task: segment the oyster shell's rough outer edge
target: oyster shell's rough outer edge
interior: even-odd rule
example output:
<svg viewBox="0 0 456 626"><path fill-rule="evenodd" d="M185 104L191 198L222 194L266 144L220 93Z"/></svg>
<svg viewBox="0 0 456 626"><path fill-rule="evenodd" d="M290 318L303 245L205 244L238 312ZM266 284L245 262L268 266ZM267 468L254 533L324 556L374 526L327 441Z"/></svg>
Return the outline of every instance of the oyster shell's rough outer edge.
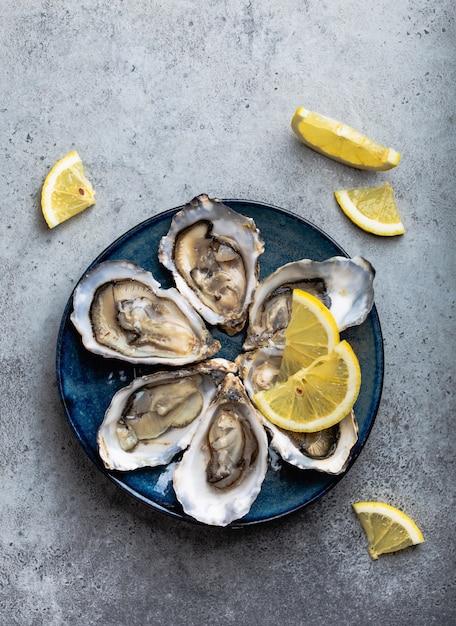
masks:
<svg viewBox="0 0 456 626"><path fill-rule="evenodd" d="M229 334L234 334L241 331L247 319L249 305L252 301L258 283L259 269L259 258L264 251L264 241L253 219L242 214L223 203L220 199L214 198L210 199L206 194L201 194L193 199L176 212L172 219L168 233L161 238L158 254L159 261L172 273L177 289L209 324L218 325ZM244 261L247 279L244 301L239 310L232 310L225 315L219 314L200 300L197 291L191 288L180 272L174 260L174 248L179 233L184 231L194 224L204 221L212 223L212 233L216 236L226 236L237 243L237 250L241 255Z"/></svg>
<svg viewBox="0 0 456 626"><path fill-rule="evenodd" d="M154 467L170 463L176 454L188 446L206 409L215 395L219 385L227 373L234 373L237 369L235 364L223 359L214 359L182 369L159 371L136 378L128 385L117 391L112 398L103 420L97 432L97 440L98 452L107 470L130 471L145 467ZM169 382L185 378L197 374L203 375L202 387L203 399L203 406L199 416L188 425L182 428L171 428L152 442L145 444L139 443L136 449L132 451L125 451L121 448L115 431L117 423L132 393L136 392L146 385Z"/></svg>
<svg viewBox="0 0 456 626"><path fill-rule="evenodd" d="M210 358L220 349L220 343L212 337L198 313L193 309L174 287L167 289L162 289L160 283L148 271L128 260L107 260L93 267L85 273L73 292L73 310L70 316L71 321L80 334L85 348L91 352L107 358L112 358L133 363L172 365L180 366ZM199 353L173 359L166 357L131 357L98 343L94 334L90 316L90 309L94 295L100 286L115 279L122 279L137 280L145 285L158 296L172 300L188 320L193 330L202 339Z"/></svg>
<svg viewBox="0 0 456 626"><path fill-rule="evenodd" d="M174 474L173 482L175 494L185 513L200 522L216 526L226 526L246 515L260 492L268 467L268 449L267 436L258 411L251 402L240 379L233 374L227 374L200 423L190 445L177 465ZM250 423L259 445L258 453L252 467L242 481L224 493L207 484L206 471L208 459L204 450L207 433L218 406L226 402L240 402L247 408Z"/></svg>
<svg viewBox="0 0 456 626"><path fill-rule="evenodd" d="M361 324L366 318L372 308L374 301L374 294L373 283L375 275L375 271L370 262L359 256L348 258L341 256L335 256L322 261L314 261L310 259L303 259L285 264L266 277L259 283L249 310L249 322L246 339L244 343L244 350L251 350L267 342L270 336L259 324L258 317L261 307L271 293L284 284L297 282L305 279L322 278L325 283L327 292L331 301L329 308L333 315L340 331L352 326ZM353 289L342 289L336 285L336 275L338 279L345 274L353 283L356 279L357 283Z"/></svg>

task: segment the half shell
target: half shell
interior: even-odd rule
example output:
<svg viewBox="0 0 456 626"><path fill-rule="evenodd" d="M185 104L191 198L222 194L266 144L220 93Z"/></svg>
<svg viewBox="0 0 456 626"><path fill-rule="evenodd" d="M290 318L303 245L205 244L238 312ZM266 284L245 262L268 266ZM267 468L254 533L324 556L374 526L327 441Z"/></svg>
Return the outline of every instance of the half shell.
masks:
<svg viewBox="0 0 456 626"><path fill-rule="evenodd" d="M248 309L258 282L259 264L259 256L264 252L264 243L252 219L244 216L225 205L219 199L211 199L204 194L193 199L174 215L169 231L161 240L159 248L159 260L173 275L177 288L209 324L221 326L228 334L232 335L242 330L246 320Z"/></svg>
<svg viewBox="0 0 456 626"><path fill-rule="evenodd" d="M128 261L107 261L98 265L84 276L76 288L73 297L73 311L70 319L81 335L84 347L93 353L134 363L181 365L203 360L213 356L220 348L220 343L213 339L201 318L175 288L163 290L151 273Z"/></svg>
<svg viewBox="0 0 456 626"><path fill-rule="evenodd" d="M313 433L293 433L280 429L265 419L264 423L271 435L271 447L276 450L283 460L303 470L311 469L330 474L340 474L345 470L351 457L352 450L358 439L358 427L354 413L352 410L343 420L331 428Z"/></svg>
<svg viewBox="0 0 456 626"><path fill-rule="evenodd" d="M186 513L198 521L212 525L225 526L247 514L261 489L266 474L268 446L266 433L261 422L261 417L250 401L240 379L232 374L227 374L198 428L189 447L176 467L173 484L176 496Z"/></svg>
<svg viewBox="0 0 456 626"><path fill-rule="evenodd" d="M372 307L374 299L373 283L375 272L370 263L361 257L348 258L337 256L321 262L305 259L287 264L279 268L259 284L249 311L249 325L246 339L243 346L245 350L251 350L269 343L283 348L284 342L283 333L290 319L292 293L293 289L298 288L311 293L319 298L331 310L340 331L350 326L361 324L366 318Z"/></svg>
<svg viewBox="0 0 456 626"><path fill-rule="evenodd" d="M152 467L169 463L177 453L188 446L203 415L216 393L218 386L228 372L236 371L234 364L223 359L213 359L187 368L173 371L162 371L134 379L128 386L121 389L113 396L97 435L98 450L105 467L112 470L128 471L147 466Z"/></svg>

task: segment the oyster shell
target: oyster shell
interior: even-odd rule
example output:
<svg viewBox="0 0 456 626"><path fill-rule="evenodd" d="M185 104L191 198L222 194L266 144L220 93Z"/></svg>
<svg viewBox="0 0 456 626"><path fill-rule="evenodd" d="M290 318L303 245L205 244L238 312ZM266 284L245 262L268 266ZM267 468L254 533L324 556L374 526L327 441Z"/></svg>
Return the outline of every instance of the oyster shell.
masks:
<svg viewBox="0 0 456 626"><path fill-rule="evenodd" d="M128 261L107 261L98 265L86 274L75 289L73 300L72 322L81 335L85 347L92 352L107 357L120 359L134 363L181 365L211 358L220 348L220 343L213 339L201 318L175 288L162 289L151 273Z"/></svg>
<svg viewBox="0 0 456 626"><path fill-rule="evenodd" d="M186 513L198 521L212 525L225 526L247 514L260 491L267 469L267 437L258 412L250 401L240 379L229 372L225 378L201 421L189 447L176 467L173 483L176 496Z"/></svg>
<svg viewBox="0 0 456 626"><path fill-rule="evenodd" d="M177 453L188 446L201 419L227 372L232 372L236 370L235 364L223 359L213 359L184 369L169 371L162 371L136 378L127 386L119 390L113 397L97 433L97 441L99 454L106 468L111 470L128 471L147 466L151 467L168 464Z"/></svg>
<svg viewBox="0 0 456 626"><path fill-rule="evenodd" d="M345 470L350 459L352 450L358 439L358 427L354 413L352 410L340 423L330 428L313 433L300 433L284 430L271 423L265 416L261 414L263 423L271 435L270 445L281 457L285 461L302 469L312 469L331 474L339 474ZM274 383L278 374L282 357L282 349L275 347L265 347L239 355L235 361L247 391L252 400L255 393L260 390L270 388Z"/></svg>
<svg viewBox="0 0 456 626"><path fill-rule="evenodd" d="M351 457L352 450L358 439L358 428L354 412L352 410L343 420L331 428L312 433L293 433L281 429L265 419L264 423L272 437L270 445L281 457L285 461L303 470L310 469L335 475L343 472L346 468Z"/></svg>
<svg viewBox="0 0 456 626"><path fill-rule="evenodd" d="M219 199L211 199L204 194L193 199L174 215L169 231L161 240L159 248L159 260L173 275L177 288L208 323L219 326L230 335L237 333L244 327L249 306L258 282L259 264L259 256L264 252L264 243L252 219L245 217L224 204Z"/></svg>
<svg viewBox="0 0 456 626"><path fill-rule="evenodd" d="M290 320L292 292L295 287L316 295L332 312L340 331L350 326L361 324L366 318L372 307L374 299L373 283L375 272L370 263L362 257L347 258L336 256L322 262L305 259L289 263L279 268L259 284L249 310L249 324L246 339L244 343L244 350L250 350L269 343L282 347L284 343L284 331Z"/></svg>

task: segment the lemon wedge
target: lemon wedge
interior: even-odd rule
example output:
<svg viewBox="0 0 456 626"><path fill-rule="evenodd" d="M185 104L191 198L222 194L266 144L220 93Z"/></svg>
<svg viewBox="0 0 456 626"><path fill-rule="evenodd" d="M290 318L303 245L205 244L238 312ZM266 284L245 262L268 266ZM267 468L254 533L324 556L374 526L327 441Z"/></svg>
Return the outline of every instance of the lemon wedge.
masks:
<svg viewBox="0 0 456 626"><path fill-rule="evenodd" d="M352 189L335 191L335 197L343 212L357 225L364 230L377 235L388 236L402 235L406 232L396 205L393 190L389 183L385 183L377 187Z"/></svg>
<svg viewBox="0 0 456 626"><path fill-rule="evenodd" d="M382 502L356 502L352 506L367 536L369 554L373 560L377 560L379 555L398 551L412 545L416 545L424 542L423 534L414 521L404 513L398 509Z"/></svg>
<svg viewBox="0 0 456 626"><path fill-rule="evenodd" d="M330 353L340 340L337 325L333 316L329 310L318 298L300 289L294 289L292 300L292 313L287 327L285 331L285 343L284 356L282 363L281 378L285 379L304 367L307 367L318 358Z"/></svg>
<svg viewBox="0 0 456 626"><path fill-rule="evenodd" d="M77 152L73 150L57 162L50 170L43 184L41 196L41 206L44 217L48 226L52 228L95 204L95 191L92 185L85 176L82 162Z"/></svg>
<svg viewBox="0 0 456 626"><path fill-rule="evenodd" d="M286 378L286 374L289 370L285 351L276 384L269 389L257 392L254 397L256 405L266 418L279 427L296 432L314 432L328 428L339 422L351 411L359 394L361 379L359 363L355 354L346 340L336 345L332 351Z"/></svg>
<svg viewBox="0 0 456 626"><path fill-rule="evenodd" d="M364 170L379 171L388 170L398 165L400 158L400 154L391 148L386 147L377 143L346 124L299 106L292 119L292 128L297 137L310 148L330 158L355 168Z"/></svg>

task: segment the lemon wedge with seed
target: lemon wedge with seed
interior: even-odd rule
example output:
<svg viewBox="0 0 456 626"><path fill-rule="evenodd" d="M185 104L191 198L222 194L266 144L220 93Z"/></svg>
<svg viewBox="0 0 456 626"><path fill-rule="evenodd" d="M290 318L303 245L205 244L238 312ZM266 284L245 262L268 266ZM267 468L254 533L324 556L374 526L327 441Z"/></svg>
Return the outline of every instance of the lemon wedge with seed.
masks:
<svg viewBox="0 0 456 626"><path fill-rule="evenodd" d="M389 183L385 183L377 187L342 190L335 191L335 197L343 212L357 225L364 230L377 235L388 236L402 235L406 232L396 205L393 190Z"/></svg>
<svg viewBox="0 0 456 626"><path fill-rule="evenodd" d="M422 543L424 539L422 532L413 520L400 510L382 502L356 502L352 506L367 536L369 554L374 561L382 554L395 552L410 546Z"/></svg>
<svg viewBox="0 0 456 626"><path fill-rule="evenodd" d="M41 206L44 218L49 227L53 228L64 221L83 211L95 203L95 191L92 185L86 177L81 159L76 151L72 151L57 162L50 170L43 184L41 196Z"/></svg>
<svg viewBox="0 0 456 626"><path fill-rule="evenodd" d="M257 406L267 419L279 427L296 432L313 432L327 428L341 421L353 408L359 393L361 382L361 373L358 360L353 350L347 341L340 341L338 329L331 312L314 296L301 290L293 290L292 313L289 325L285 333L285 348L276 382L271 388L257 392L253 398Z"/></svg>
<svg viewBox="0 0 456 626"><path fill-rule="evenodd" d="M391 148L386 147L370 139L358 131L344 123L335 120L299 106L292 119L292 128L297 137L307 146L323 155L342 163L358 169L376 171L383 171L388 170L398 165L400 158L400 154Z"/></svg>

